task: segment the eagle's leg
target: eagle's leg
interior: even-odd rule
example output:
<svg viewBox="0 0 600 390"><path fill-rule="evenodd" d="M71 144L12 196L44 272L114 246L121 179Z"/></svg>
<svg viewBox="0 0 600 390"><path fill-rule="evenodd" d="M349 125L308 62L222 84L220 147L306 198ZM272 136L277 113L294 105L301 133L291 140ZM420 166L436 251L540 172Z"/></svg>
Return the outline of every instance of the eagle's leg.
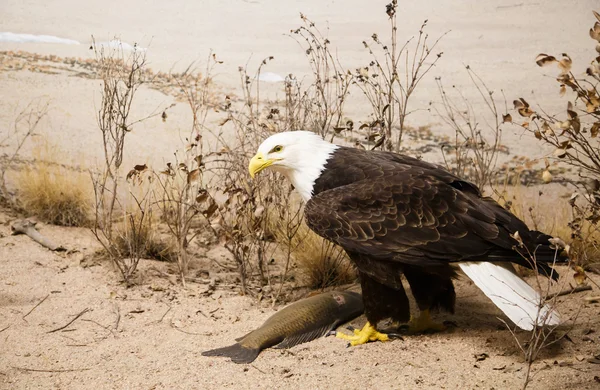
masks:
<svg viewBox="0 0 600 390"><path fill-rule="evenodd" d="M420 268L406 266L404 269L404 274L408 282L411 287L411 291L418 305L420 312L419 316L415 318L411 316L409 323L409 332L414 333L445 331L445 325L432 321L429 310L438 309L454 313L455 293L451 277L453 271L441 269L444 273L433 274L424 272Z"/></svg>
<svg viewBox="0 0 600 390"><path fill-rule="evenodd" d="M412 333L435 332L442 331L446 329L443 324L434 322L431 318L430 313L428 309L421 311L417 318L411 317L411 320L409 322L409 332Z"/></svg>
<svg viewBox="0 0 600 390"><path fill-rule="evenodd" d="M336 332L336 337L349 340L351 345L354 346L366 343L370 341L387 341L394 337L378 331L376 327L379 321L389 318L396 322L406 322L410 315L409 302L405 292L398 272L390 272L384 273L382 268L381 273L386 277L385 284L380 282L383 278L376 279L359 270L364 305L367 322L361 330L355 330L353 335L347 335L340 332ZM373 271L374 267L369 270Z"/></svg>
<svg viewBox="0 0 600 390"><path fill-rule="evenodd" d="M355 330L353 335L347 335L341 332L336 332L336 337L350 341L350 344L353 346L364 344L370 341L386 341L391 340L387 334L378 332L373 325L372 326L368 321L361 330Z"/></svg>

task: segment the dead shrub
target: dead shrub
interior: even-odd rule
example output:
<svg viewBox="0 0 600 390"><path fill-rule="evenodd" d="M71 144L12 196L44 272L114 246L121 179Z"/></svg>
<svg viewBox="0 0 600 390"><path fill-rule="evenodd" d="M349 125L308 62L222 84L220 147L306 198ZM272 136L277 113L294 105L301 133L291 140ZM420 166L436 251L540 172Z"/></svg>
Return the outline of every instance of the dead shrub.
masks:
<svg viewBox="0 0 600 390"><path fill-rule="evenodd" d="M412 96L420 82L435 65L442 56L442 52L433 53L441 37L430 44L429 37L425 30L428 21L424 21L419 31L417 39L413 46L411 38L402 45L398 42L397 23L398 1L394 0L385 6L390 30L389 41L385 42L376 34L372 35L370 40L363 41L363 45L369 52L371 59L367 65L355 70L353 81L364 94L371 106L371 120L360 126L358 130L366 135L368 148L380 147L386 150L399 153L406 127L406 118L411 112L409 105Z"/></svg>
<svg viewBox="0 0 600 390"><path fill-rule="evenodd" d="M286 123L284 127L287 130L300 129L309 130L319 134L324 138L332 140L335 135L345 130L352 130L353 125L352 121L344 117L344 108L353 79L351 73L344 70L338 59L331 50L332 43L318 28L316 24L301 13L302 26L291 31L291 36L300 46L304 52L312 73L312 78L307 85L302 85L293 75L289 75L285 82L285 114Z"/></svg>
<svg viewBox="0 0 600 390"><path fill-rule="evenodd" d="M593 59L584 72L574 72L572 60L566 52L559 57L543 53L537 55L536 62L539 66L557 66L559 72L556 79L559 95L566 100L565 111L557 115L549 114L542 108L535 109L523 98L514 100L513 105L521 119L517 124L534 135L539 141L554 148L553 159L562 163L574 170L575 176L562 178L572 185L575 190L569 201L572 211L572 217L570 222L572 245L571 257L577 264L582 265L597 261L598 245L597 237L600 233L600 148L598 140L600 133L600 59L597 55L600 48L600 14L593 12L597 20L590 30L590 36L595 42L596 49L593 53ZM543 173L546 183L554 180L547 167Z"/></svg>
<svg viewBox="0 0 600 390"><path fill-rule="evenodd" d="M438 115L454 133L454 141L442 144L442 151L446 168L460 177L471 181L483 190L490 185L493 177L498 159L500 153L508 153L507 149L501 145L502 126L506 122L510 122L510 114L501 115L498 109L498 103L493 93L482 80L470 67L466 65L466 70L472 82L472 86L476 89L487 110L482 113L476 113L472 108L472 103L467 100L462 93L454 87L452 93L446 90L440 78L436 79L441 100L441 104L432 104Z"/></svg>
<svg viewBox="0 0 600 390"><path fill-rule="evenodd" d="M178 80L181 97L188 104L192 115L192 122L189 130L181 130L182 147L174 153L175 161L167 163L165 168L161 171L153 174L154 181L158 185L154 192L154 198L176 247L176 259L182 284L184 285L189 263L188 244L200 233L199 229L192 229L195 222L200 218L200 214L204 213L205 218L210 219L215 211L212 200L210 179L206 177L206 168L207 160L216 155L207 150L204 145L208 130L205 124L207 116L210 110L215 108L215 88L211 76L213 68L222 62L216 59L216 55L210 54L207 62L205 74L201 73L191 66L187 69L185 79L186 83ZM166 111L163 115L163 120L166 120Z"/></svg>
<svg viewBox="0 0 600 390"><path fill-rule="evenodd" d="M145 219L150 218L152 205L149 200L148 189L136 195L129 191L130 198L124 200L119 198L119 185L123 179L122 166L125 141L135 125L161 113L157 112L136 120L130 117L134 98L143 84L149 81L147 77L145 52L134 46L134 50L126 55L121 45L114 48L97 47L94 41L93 45L99 70L99 76L102 81L101 98L100 106L98 110L97 121L103 142L104 164L98 172L91 172L94 194L95 217L92 232L125 281L129 284L143 252L143 246L135 239L130 241L131 256L125 258L116 245L115 223L129 224L133 234L142 237ZM135 166L131 172L141 172L147 170L145 165ZM128 208L133 202L134 210L128 213ZM118 216L120 210L123 214L122 220Z"/></svg>

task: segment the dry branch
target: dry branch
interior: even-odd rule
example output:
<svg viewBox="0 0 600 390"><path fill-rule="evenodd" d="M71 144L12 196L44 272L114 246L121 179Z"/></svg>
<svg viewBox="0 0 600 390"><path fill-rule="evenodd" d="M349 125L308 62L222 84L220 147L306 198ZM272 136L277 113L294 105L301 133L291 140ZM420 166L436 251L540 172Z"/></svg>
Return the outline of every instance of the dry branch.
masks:
<svg viewBox="0 0 600 390"><path fill-rule="evenodd" d="M574 293L576 293L593 290L591 286L587 285L588 286L580 286L572 288L567 289L553 294L549 294L546 299L551 299L555 297L573 294Z"/></svg>
<svg viewBox="0 0 600 390"><path fill-rule="evenodd" d="M162 322L166 315L171 311L172 307L170 306L169 306L168 310L162 315L159 321L160 322Z"/></svg>
<svg viewBox="0 0 600 390"><path fill-rule="evenodd" d="M48 294L30 310L21 318L24 319L29 315L39 306L51 295L49 294Z"/></svg>
<svg viewBox="0 0 600 390"><path fill-rule="evenodd" d="M80 317L84 314L91 310L88 307L78 314L71 320L65 325L55 329L47 332L48 333L53 333L64 329L71 325L74 322Z"/></svg>
<svg viewBox="0 0 600 390"><path fill-rule="evenodd" d="M91 369L91 368L69 369L36 369L24 367L20 367L12 366L10 367L17 370L32 372L41 372L52 373L73 372L86 371Z"/></svg>
<svg viewBox="0 0 600 390"><path fill-rule="evenodd" d="M37 223L27 220L19 220L11 225L12 235L24 234L41 245L48 249L52 251L65 251L67 250L63 247L55 244L51 241L39 233L35 228Z"/></svg>

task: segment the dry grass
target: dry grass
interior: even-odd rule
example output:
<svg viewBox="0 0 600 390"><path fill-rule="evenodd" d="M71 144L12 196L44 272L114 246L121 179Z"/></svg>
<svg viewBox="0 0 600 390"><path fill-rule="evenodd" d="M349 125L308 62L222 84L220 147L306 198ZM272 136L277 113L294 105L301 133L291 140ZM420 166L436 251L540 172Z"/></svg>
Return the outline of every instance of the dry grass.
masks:
<svg viewBox="0 0 600 390"><path fill-rule="evenodd" d="M116 227L116 233L114 243L118 252L122 257L129 258L138 255L140 258L171 262L177 261L177 253L173 244L166 240L161 238L156 231L156 227L153 221L140 218L139 214L133 216L135 223L124 222Z"/></svg>
<svg viewBox="0 0 600 390"><path fill-rule="evenodd" d="M275 235L277 241L286 245L296 263L300 279L306 286L315 289L321 289L329 287L342 285L354 282L357 277L356 271L348 258L342 248L325 240L313 232L302 222L298 227L291 240L287 240L285 230L281 229L281 225L277 224L272 229Z"/></svg>
<svg viewBox="0 0 600 390"><path fill-rule="evenodd" d="M5 203L14 206L14 199L12 199L7 188L6 181L6 172L14 164L18 157L20 151L28 139L35 135L39 124L49 111L50 102L45 98L38 98L33 100L16 116L12 128L6 129L8 131L0 137L0 152L5 153L6 161L0 164L0 203ZM6 146L11 141L15 142L13 150L8 150Z"/></svg>
<svg viewBox="0 0 600 390"><path fill-rule="evenodd" d="M20 172L18 177L19 199L20 204L27 214L35 216L40 220L47 223L64 226L85 226L89 224L90 208L91 204L89 182L87 175L64 167L57 164L46 162L35 162Z"/></svg>

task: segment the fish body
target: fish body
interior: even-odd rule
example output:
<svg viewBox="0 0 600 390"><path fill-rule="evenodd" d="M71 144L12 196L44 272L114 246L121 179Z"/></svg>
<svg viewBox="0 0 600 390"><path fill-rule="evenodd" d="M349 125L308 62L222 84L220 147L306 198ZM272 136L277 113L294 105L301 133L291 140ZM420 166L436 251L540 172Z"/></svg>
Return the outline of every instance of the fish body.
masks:
<svg viewBox="0 0 600 390"><path fill-rule="evenodd" d="M336 327L357 317L363 313L364 308L361 294L349 291L331 291L300 300L285 307L267 319L261 327L237 339L237 344L226 347L203 352L202 356L221 356L230 357L234 363L250 363L255 360L261 350L271 347L282 348L288 348L323 336Z"/></svg>

